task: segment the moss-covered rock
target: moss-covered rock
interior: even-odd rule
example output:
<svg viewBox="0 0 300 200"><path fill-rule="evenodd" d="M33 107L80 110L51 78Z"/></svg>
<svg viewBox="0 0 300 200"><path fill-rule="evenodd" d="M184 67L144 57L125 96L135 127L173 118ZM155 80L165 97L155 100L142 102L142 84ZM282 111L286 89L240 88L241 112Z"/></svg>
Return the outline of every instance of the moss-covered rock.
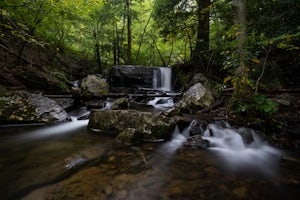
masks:
<svg viewBox="0 0 300 200"><path fill-rule="evenodd" d="M33 122L38 123L42 122L43 123L47 123L59 121L64 121L68 119L68 114L54 101L50 99L39 94L34 94L24 91L20 91L8 96L0 96L0 122L5 124L10 123L29 123Z"/></svg>
<svg viewBox="0 0 300 200"><path fill-rule="evenodd" d="M97 129L103 132L110 133L119 133L129 128L133 128L138 132L142 133L145 139L164 139L168 138L171 133L172 129L172 124L168 123L168 119L166 119L160 116L153 116L152 113L135 111L136 110L92 110L90 116L88 127L90 129Z"/></svg>
<svg viewBox="0 0 300 200"><path fill-rule="evenodd" d="M105 79L98 75L89 75L83 79L80 86L81 88L81 96L88 99L96 97L105 97L108 95L109 91L109 86Z"/></svg>
<svg viewBox="0 0 300 200"><path fill-rule="evenodd" d="M200 108L204 108L208 107L213 104L214 100L214 98L212 92L201 84L202 83L197 83L191 87L184 93L183 98L176 106L179 110L181 110L193 113L193 112L198 110Z"/></svg>

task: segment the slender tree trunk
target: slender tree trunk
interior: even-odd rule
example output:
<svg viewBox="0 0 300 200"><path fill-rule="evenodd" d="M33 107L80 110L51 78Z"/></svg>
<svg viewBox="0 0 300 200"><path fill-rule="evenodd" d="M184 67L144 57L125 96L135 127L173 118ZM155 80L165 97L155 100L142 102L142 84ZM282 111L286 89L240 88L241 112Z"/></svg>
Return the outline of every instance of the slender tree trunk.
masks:
<svg viewBox="0 0 300 200"><path fill-rule="evenodd" d="M196 61L200 59L201 57L201 52L209 49L209 25L210 5L210 0L197 0L197 4L198 8L197 15L198 20L197 35L195 48L193 51L193 60Z"/></svg>
<svg viewBox="0 0 300 200"><path fill-rule="evenodd" d="M154 9L156 5L156 0L154 2L153 8L152 6L152 10L148 19L142 33L140 38L139 45L136 57L136 60L140 59L139 58L140 50L142 45L143 39L145 34L150 21L153 15Z"/></svg>
<svg viewBox="0 0 300 200"><path fill-rule="evenodd" d="M157 54L158 53L163 65L163 66L167 66L167 64L164 59L161 52L156 44L156 41L154 37L151 39L153 39L153 43L156 50L157 50Z"/></svg>
<svg viewBox="0 0 300 200"><path fill-rule="evenodd" d="M166 66L169 66L172 56L173 52L174 45L174 41L172 40L171 50L169 56L168 60L166 64Z"/></svg>
<svg viewBox="0 0 300 200"><path fill-rule="evenodd" d="M117 64L119 65L121 64L121 60L123 53L123 44L122 46L124 39L124 35L126 23L126 19L124 15L122 22L122 27L120 33L117 31L117 39L118 43L117 54ZM123 59L126 60L126 58Z"/></svg>
<svg viewBox="0 0 300 200"><path fill-rule="evenodd" d="M94 29L94 33L93 33L95 41L95 49L96 59L99 71L99 73L102 73L101 57L100 51L99 38L99 22L97 21L96 25L96 29Z"/></svg>
<svg viewBox="0 0 300 200"><path fill-rule="evenodd" d="M131 57L131 21L130 4L130 0L126 0L127 14L127 64L132 64Z"/></svg>
<svg viewBox="0 0 300 200"><path fill-rule="evenodd" d="M247 28L246 11L246 0L235 0L235 3L237 10L236 12L235 23L238 27L238 37L237 35L238 42L237 51L238 51L240 67L239 71L243 73L241 74L244 78L247 77L247 70L245 65L246 55L246 47L247 33L246 26Z"/></svg>
<svg viewBox="0 0 300 200"><path fill-rule="evenodd" d="M247 29L246 10L246 0L234 0L234 1L236 8L235 24L237 25L238 29L237 41L238 41L237 49L237 53L239 62L239 66L236 70L236 82L234 90L233 97L236 99L238 99L243 102L246 102L252 99L253 95L252 87L248 84L247 79L248 81L248 70L246 64L245 66L246 60L246 53L247 45L246 47L247 34L246 27Z"/></svg>
<svg viewBox="0 0 300 200"><path fill-rule="evenodd" d="M116 23L113 33L114 33L113 44L113 55L114 65L117 65L117 52L118 46L117 48L118 44L118 36L117 29L117 25Z"/></svg>

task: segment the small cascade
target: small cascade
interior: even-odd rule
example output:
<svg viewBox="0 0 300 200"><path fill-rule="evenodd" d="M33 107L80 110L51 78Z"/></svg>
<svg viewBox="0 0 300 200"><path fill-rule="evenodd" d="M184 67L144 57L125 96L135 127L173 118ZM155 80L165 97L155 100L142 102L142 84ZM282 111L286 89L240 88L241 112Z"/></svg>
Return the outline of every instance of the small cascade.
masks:
<svg viewBox="0 0 300 200"><path fill-rule="evenodd" d="M164 153L164 155L169 156L175 153L178 148L184 143L189 135L189 127L182 131L181 133L180 131L178 127L179 126L176 126L172 134L172 136L171 140L162 145L160 149L158 150Z"/></svg>
<svg viewBox="0 0 300 200"><path fill-rule="evenodd" d="M272 176L276 174L276 168L282 155L281 151L272 147L262 140L254 130L242 127L243 128L235 129L225 122L216 122L208 125L204 132L202 132L202 139L209 141L209 145L208 149L214 152L216 152L222 161L222 166L228 167L227 169L236 171L243 170L249 170L256 173L261 173L265 175ZM190 125L181 132L177 126L173 132L171 140L162 145L159 151L164 153L165 156L170 156L174 154L178 148L182 147L182 144L189 140L191 134L195 128L195 122L193 121Z"/></svg>
<svg viewBox="0 0 300 200"><path fill-rule="evenodd" d="M171 90L172 92L172 68L166 67L160 67L158 68L154 68L153 71L153 89L170 92Z"/></svg>
<svg viewBox="0 0 300 200"><path fill-rule="evenodd" d="M113 105L113 102L107 101L106 100L105 105L102 109L103 110L110 110L112 105Z"/></svg>
<svg viewBox="0 0 300 200"><path fill-rule="evenodd" d="M71 116L71 120L74 121L76 121L78 119L87 119L89 116L90 112L87 107L82 107L78 108L74 110L73 110L68 114Z"/></svg>
<svg viewBox="0 0 300 200"><path fill-rule="evenodd" d="M174 107L174 103L173 98L169 97L155 97L154 99L149 101L147 104L159 109L168 108Z"/></svg>
<svg viewBox="0 0 300 200"><path fill-rule="evenodd" d="M246 128L241 128L237 129L233 128L227 123L220 124L209 124L203 135L203 139L208 140L210 145L209 149L218 153L225 162L230 169L238 170L240 167L250 169L257 171L263 172L270 175L274 172L275 167L282 154L279 150L272 147L265 142L258 136L254 130Z"/></svg>

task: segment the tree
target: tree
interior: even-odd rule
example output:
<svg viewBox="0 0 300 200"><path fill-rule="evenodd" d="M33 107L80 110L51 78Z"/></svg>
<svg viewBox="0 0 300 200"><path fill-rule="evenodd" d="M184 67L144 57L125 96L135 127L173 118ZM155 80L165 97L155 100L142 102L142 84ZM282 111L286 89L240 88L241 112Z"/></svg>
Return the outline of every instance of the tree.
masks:
<svg viewBox="0 0 300 200"><path fill-rule="evenodd" d="M204 63L201 65L205 65L205 58L202 53L203 52L209 50L209 27L210 7L211 3L210 0L196 0L192 1L186 0L177 0L171 1L163 0L158 3L155 14L155 18L158 24L163 26L161 33L166 37L171 34L176 35L180 39L187 38L188 41L190 41L191 56L191 61L196 64Z"/></svg>
<svg viewBox="0 0 300 200"><path fill-rule="evenodd" d="M127 18L127 62L125 63L130 64L132 64L131 57L131 45L132 47L131 42L132 42L131 37L131 2L130 0L126 0L126 4Z"/></svg>

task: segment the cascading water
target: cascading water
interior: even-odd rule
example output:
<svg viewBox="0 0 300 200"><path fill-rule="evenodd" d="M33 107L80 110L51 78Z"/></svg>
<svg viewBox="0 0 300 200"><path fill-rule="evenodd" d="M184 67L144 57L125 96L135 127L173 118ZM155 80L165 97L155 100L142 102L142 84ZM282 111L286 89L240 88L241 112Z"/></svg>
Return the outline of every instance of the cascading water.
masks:
<svg viewBox="0 0 300 200"><path fill-rule="evenodd" d="M274 175L276 169L276 165L281 157L283 153L281 151L272 147L265 142L258 136L254 130L245 128L234 129L228 124L226 123L222 125L214 124L209 124L203 135L203 139L209 140L210 145L209 149L218 153L225 162L230 170L234 170L249 169L262 172L269 175Z"/></svg>
<svg viewBox="0 0 300 200"><path fill-rule="evenodd" d="M69 122L65 122L48 126L46 127L41 127L32 131L19 135L14 138L19 140L26 141L45 138L50 136L54 136L63 135L70 133L75 130L87 126L89 120L88 119L80 120L78 119L88 116L90 112L86 107L82 107L80 108L75 110L71 112L70 113L70 117L71 121Z"/></svg>
<svg viewBox="0 0 300 200"><path fill-rule="evenodd" d="M225 122L220 123L213 123L208 125L206 130L202 134L202 138L209 141L209 147L208 149L218 154L225 165L230 170L250 170L268 175L275 175L276 171L276 167L280 158L282 157L282 151L272 147L262 140L254 130L246 128L235 129ZM187 139L190 135L191 127L194 121L193 121L190 126L181 132L179 130L177 126L173 133L171 140L162 145L161 150L167 155L172 155Z"/></svg>
<svg viewBox="0 0 300 200"><path fill-rule="evenodd" d="M173 98L169 97L155 97L154 99L149 101L147 104L159 109L168 108L170 108L174 106Z"/></svg>
<svg viewBox="0 0 300 200"><path fill-rule="evenodd" d="M168 67L161 67L157 68L154 68L153 71L153 89L170 92L172 89L172 69Z"/></svg>

